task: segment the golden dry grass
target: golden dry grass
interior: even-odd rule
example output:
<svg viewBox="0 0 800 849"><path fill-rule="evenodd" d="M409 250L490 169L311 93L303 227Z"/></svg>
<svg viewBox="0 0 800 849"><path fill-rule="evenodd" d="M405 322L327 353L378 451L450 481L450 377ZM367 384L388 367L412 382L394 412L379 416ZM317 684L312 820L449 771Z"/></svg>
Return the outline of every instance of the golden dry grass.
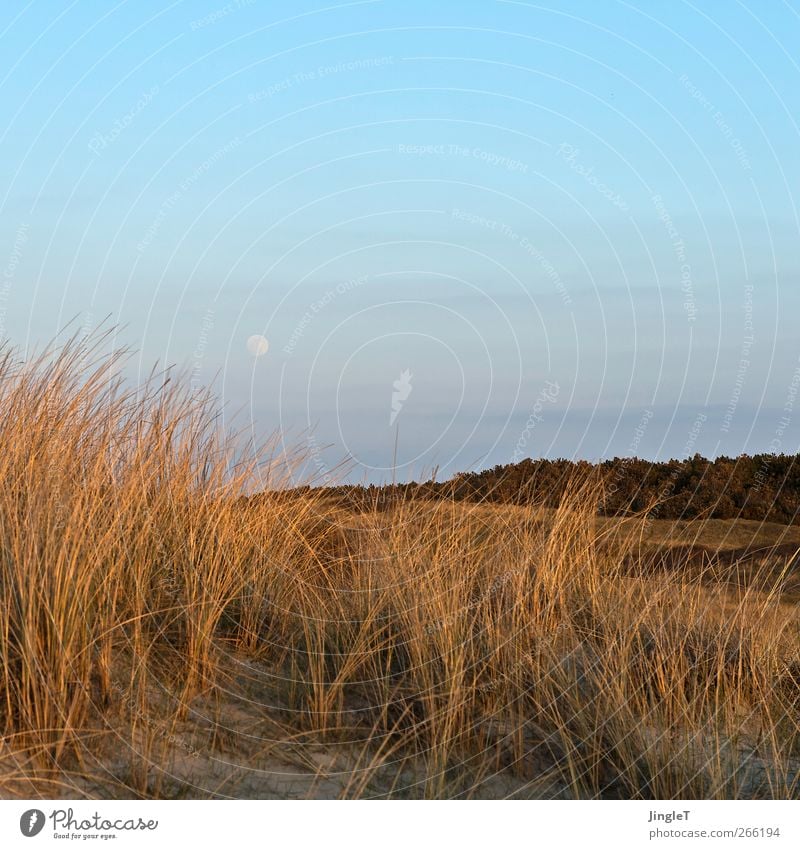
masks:
<svg viewBox="0 0 800 849"><path fill-rule="evenodd" d="M737 564L657 565L645 554L652 526L597 520L598 482L577 482L558 510L424 502L402 503L388 512L353 514L331 505L317 492L284 492L292 462L266 446L246 465L235 439L218 432L212 404L161 375L130 389L119 376L121 357L102 355L103 338L87 346L74 342L22 364L9 352L0 363L0 717L1 726L0 791L6 795L173 796L339 796L639 798L797 798L800 793L800 637L796 604L785 594L788 566L770 560L748 565L746 581L736 580ZM695 525L687 538L708 539ZM248 499L256 482L264 493Z"/></svg>

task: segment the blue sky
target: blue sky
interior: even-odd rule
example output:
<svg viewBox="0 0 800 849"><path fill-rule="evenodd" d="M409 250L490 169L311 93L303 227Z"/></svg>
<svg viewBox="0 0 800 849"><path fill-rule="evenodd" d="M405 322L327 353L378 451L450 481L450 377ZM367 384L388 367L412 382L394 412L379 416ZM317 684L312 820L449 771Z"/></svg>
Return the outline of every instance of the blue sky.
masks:
<svg viewBox="0 0 800 849"><path fill-rule="evenodd" d="M232 422L310 443L310 470L324 477L347 455L354 478L376 479L415 476L440 465L443 474L533 456L603 457L630 454L657 457L799 449L797 304L800 299L798 117L800 113L800 5L796 2L465 2L268 3L264 2L7 2L0 23L0 79L5 117L0 134L0 332L23 350L41 346L72 320L88 331L107 316L121 328L115 342L135 347L131 378L158 362L181 366L196 383L215 387Z"/></svg>

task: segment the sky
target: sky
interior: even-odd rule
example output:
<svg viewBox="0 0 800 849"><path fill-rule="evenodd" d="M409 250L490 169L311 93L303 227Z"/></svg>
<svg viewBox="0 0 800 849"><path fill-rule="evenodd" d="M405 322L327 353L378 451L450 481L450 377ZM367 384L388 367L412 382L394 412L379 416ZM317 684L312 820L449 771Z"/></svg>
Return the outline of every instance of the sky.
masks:
<svg viewBox="0 0 800 849"><path fill-rule="evenodd" d="M194 387L214 390L229 424L262 436L275 433L307 453L305 472L326 483L342 479L377 481L449 474L534 457L670 457L800 451L800 335L796 330L800 293L799 218L795 194L800 182L800 1L594 2L307 2L77 2L5 0L0 28L0 265L0 336L27 355L60 334L114 326L112 344L133 349L129 379L140 380L156 363L176 367Z"/></svg>

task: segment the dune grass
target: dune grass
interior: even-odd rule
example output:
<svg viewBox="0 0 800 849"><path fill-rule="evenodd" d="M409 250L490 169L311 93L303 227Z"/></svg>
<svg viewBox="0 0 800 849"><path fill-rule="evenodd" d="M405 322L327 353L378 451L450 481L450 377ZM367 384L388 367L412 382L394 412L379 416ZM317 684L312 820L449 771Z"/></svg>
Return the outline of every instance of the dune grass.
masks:
<svg viewBox="0 0 800 849"><path fill-rule="evenodd" d="M557 511L442 502L404 502L385 512L347 512L313 490L288 491L297 458L283 456L274 441L255 451L222 432L211 400L160 374L133 388L120 377L123 356L103 353L107 338L74 341L25 363L8 351L0 364L0 793L49 796L71 794L161 797L238 794L235 777L218 785L178 778L180 758L207 765L235 749L240 773L269 772L278 746L302 758L313 749L348 754L347 767L320 793L353 796L481 797L488 794L582 798L798 798L800 794L800 633L796 604L784 600L781 566L748 571L747 582L731 582L708 568L657 568L637 549L637 534L596 518L601 480L575 481ZM263 685L257 698L236 689L234 670L245 668ZM232 720L237 705L247 704L255 729L245 734ZM269 795L271 785L250 782L248 793ZM215 704L213 717L198 706Z"/></svg>

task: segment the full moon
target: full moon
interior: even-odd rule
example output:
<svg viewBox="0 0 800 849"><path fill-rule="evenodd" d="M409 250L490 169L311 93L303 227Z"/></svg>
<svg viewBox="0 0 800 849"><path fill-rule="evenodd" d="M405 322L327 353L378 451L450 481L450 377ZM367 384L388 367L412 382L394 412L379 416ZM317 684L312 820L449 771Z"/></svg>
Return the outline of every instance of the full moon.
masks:
<svg viewBox="0 0 800 849"><path fill-rule="evenodd" d="M247 351L254 357L260 357L267 353L269 346L268 340L262 335L251 335L247 341Z"/></svg>

